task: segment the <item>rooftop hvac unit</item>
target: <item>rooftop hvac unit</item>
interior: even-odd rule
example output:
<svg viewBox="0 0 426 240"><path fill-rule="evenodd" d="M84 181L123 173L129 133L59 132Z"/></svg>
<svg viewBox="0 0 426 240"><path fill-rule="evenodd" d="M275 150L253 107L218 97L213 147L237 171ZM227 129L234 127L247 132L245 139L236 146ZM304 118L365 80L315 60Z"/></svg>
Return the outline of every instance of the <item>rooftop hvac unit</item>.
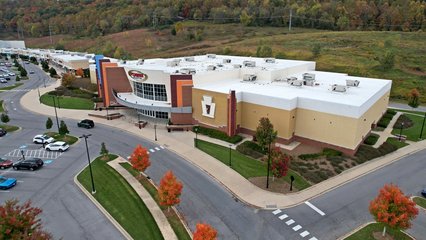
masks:
<svg viewBox="0 0 426 240"><path fill-rule="evenodd" d="M265 62L268 63L275 63L276 59L275 61L275 58L265 58Z"/></svg>
<svg viewBox="0 0 426 240"><path fill-rule="evenodd" d="M214 71L216 68L216 66L212 65L208 65L207 68L207 70L212 71Z"/></svg>
<svg viewBox="0 0 426 240"><path fill-rule="evenodd" d="M346 86L342 85L335 84L333 85L332 86L331 90L335 92L346 92Z"/></svg>
<svg viewBox="0 0 426 240"><path fill-rule="evenodd" d="M256 62L254 61L243 61L243 66L248 67L255 67L256 66Z"/></svg>
<svg viewBox="0 0 426 240"><path fill-rule="evenodd" d="M216 54L207 54L207 58L212 58L212 59L216 58Z"/></svg>
<svg viewBox="0 0 426 240"><path fill-rule="evenodd" d="M233 67L236 68L241 68L243 66L240 64L234 64Z"/></svg>
<svg viewBox="0 0 426 240"><path fill-rule="evenodd" d="M359 80L348 80L350 79L346 80L346 86L350 86L357 87L359 86L360 82Z"/></svg>
<svg viewBox="0 0 426 240"><path fill-rule="evenodd" d="M307 86L314 86L315 84L315 80L303 80L303 84Z"/></svg>
<svg viewBox="0 0 426 240"><path fill-rule="evenodd" d="M180 70L180 73L185 74L195 74L196 72L196 70L192 68L184 68Z"/></svg>
<svg viewBox="0 0 426 240"><path fill-rule="evenodd" d="M179 65L179 62L175 61L168 61L167 64L168 67L175 67Z"/></svg>
<svg viewBox="0 0 426 240"><path fill-rule="evenodd" d="M295 81L290 81L289 84L293 86L299 86L299 87L303 85L303 80L293 80Z"/></svg>
<svg viewBox="0 0 426 240"><path fill-rule="evenodd" d="M185 59L185 61L191 62L195 61L195 59L192 55L191 57L187 57L183 58Z"/></svg>
<svg viewBox="0 0 426 240"><path fill-rule="evenodd" d="M231 59L223 59L223 63L231 63Z"/></svg>
<svg viewBox="0 0 426 240"><path fill-rule="evenodd" d="M143 65L144 63L144 59L138 59L136 64L139 65Z"/></svg>
<svg viewBox="0 0 426 240"><path fill-rule="evenodd" d="M252 74L244 74L243 77L243 81L248 81L253 82L251 81L256 81L257 77L256 75Z"/></svg>
<svg viewBox="0 0 426 240"><path fill-rule="evenodd" d="M297 79L297 77L288 77L287 76L286 81L290 83L290 82L298 80Z"/></svg>
<svg viewBox="0 0 426 240"><path fill-rule="evenodd" d="M315 74L307 73L305 73L302 75L304 80L315 80Z"/></svg>

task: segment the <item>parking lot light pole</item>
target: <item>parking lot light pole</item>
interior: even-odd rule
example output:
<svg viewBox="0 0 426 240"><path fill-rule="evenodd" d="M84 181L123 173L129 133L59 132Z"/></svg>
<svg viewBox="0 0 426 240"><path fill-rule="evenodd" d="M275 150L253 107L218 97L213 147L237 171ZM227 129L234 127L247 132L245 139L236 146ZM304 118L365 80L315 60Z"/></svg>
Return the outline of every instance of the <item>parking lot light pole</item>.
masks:
<svg viewBox="0 0 426 240"><path fill-rule="evenodd" d="M59 123L56 107L56 103L55 98L53 95L52 97L55 111L55 115L58 129L58 134L59 132Z"/></svg>
<svg viewBox="0 0 426 240"><path fill-rule="evenodd" d="M420 133L419 139L421 140L422 138L424 128L426 120L426 112L425 112L423 121Z"/></svg>
<svg viewBox="0 0 426 240"><path fill-rule="evenodd" d="M231 153L232 149L231 151L232 144L229 144L229 165L232 169L232 158Z"/></svg>
<svg viewBox="0 0 426 240"><path fill-rule="evenodd" d="M157 125L155 122L154 126L155 136L155 141L157 141L157 134L156 127L157 129Z"/></svg>
<svg viewBox="0 0 426 240"><path fill-rule="evenodd" d="M84 134L78 138L84 138L85 140L85 142L87 154L88 161L90 174L91 178L92 190L92 195L96 193L96 191L94 183L93 175L92 171L90 158L89 153L87 141L87 138L91 136L91 134Z"/></svg>
<svg viewBox="0 0 426 240"><path fill-rule="evenodd" d="M195 143L195 147L197 147L198 141L198 126L196 126L195 128L194 126L195 136L196 134Z"/></svg>
<svg viewBox="0 0 426 240"><path fill-rule="evenodd" d="M40 104L41 102L41 97L39 89L39 87L36 89L38 90L39 102Z"/></svg>
<svg viewBox="0 0 426 240"><path fill-rule="evenodd" d="M404 122L402 122L401 125L399 137L399 141L401 141L402 135L402 130L404 126Z"/></svg>

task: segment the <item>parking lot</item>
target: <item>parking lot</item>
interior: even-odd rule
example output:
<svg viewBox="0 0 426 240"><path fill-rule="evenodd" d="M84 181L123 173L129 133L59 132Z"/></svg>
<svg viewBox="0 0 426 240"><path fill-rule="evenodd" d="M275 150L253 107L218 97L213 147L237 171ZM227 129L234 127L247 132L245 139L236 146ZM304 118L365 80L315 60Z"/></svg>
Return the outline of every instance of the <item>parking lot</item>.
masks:
<svg viewBox="0 0 426 240"><path fill-rule="evenodd" d="M4 60L0 60L0 79L2 80L0 83L0 88L5 87L11 86L15 84L16 82L16 77L19 73L17 71L13 70L13 66L10 60L8 61Z"/></svg>

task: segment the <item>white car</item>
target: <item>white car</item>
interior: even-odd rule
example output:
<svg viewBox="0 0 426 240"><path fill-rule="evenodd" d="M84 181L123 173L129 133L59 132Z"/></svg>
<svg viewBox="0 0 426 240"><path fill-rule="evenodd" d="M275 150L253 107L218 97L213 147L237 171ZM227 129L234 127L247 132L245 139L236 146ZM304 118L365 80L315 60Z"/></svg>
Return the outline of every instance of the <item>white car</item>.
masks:
<svg viewBox="0 0 426 240"><path fill-rule="evenodd" d="M3 83L7 83L7 80L3 78L0 78L0 82Z"/></svg>
<svg viewBox="0 0 426 240"><path fill-rule="evenodd" d="M51 143L45 146L45 149L48 151L58 151L62 152L66 151L69 147L70 146L66 143L61 141L56 141L58 142Z"/></svg>
<svg viewBox="0 0 426 240"><path fill-rule="evenodd" d="M11 76L15 76L17 74L13 73L10 73L7 75Z"/></svg>
<svg viewBox="0 0 426 240"><path fill-rule="evenodd" d="M42 144L45 143L52 143L54 140L55 139L46 135L37 135L33 138L33 142L36 143Z"/></svg>

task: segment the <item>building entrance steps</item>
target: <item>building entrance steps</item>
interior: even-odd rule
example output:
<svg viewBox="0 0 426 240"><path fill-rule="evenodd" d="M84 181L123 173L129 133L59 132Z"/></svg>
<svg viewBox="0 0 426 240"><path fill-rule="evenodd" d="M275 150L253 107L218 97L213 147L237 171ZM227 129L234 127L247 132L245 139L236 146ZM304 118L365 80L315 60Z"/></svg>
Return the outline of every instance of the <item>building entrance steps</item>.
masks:
<svg viewBox="0 0 426 240"><path fill-rule="evenodd" d="M157 141L156 143L163 146L181 156L188 161L206 172L229 190L237 198L250 205L261 208L267 208L267 206L275 206L275 208L285 208L297 205L346 183L350 181L398 160L403 157L426 148L426 141L421 141L400 149L392 153L357 166L338 175L306 189L296 193L284 194L270 192L259 188L230 168L221 162L194 147L194 142L195 134L191 131L168 133L164 125L159 125L156 129ZM117 128L150 140L154 142L155 131L154 124L148 124L147 127L139 131L135 131L136 127L133 122L125 118L121 118L112 122L105 119L94 119L97 124L102 124ZM30 111L40 114L54 116L54 112L53 108L33 101L38 98L37 88L27 93L22 97L20 102L23 107ZM58 109L58 113L62 118L77 119L77 120L87 118L88 114L95 111L79 110ZM43 93L53 90L56 86L52 85L48 87L39 89ZM216 140L209 139L207 140L229 147L229 144ZM199 139L208 139L198 134Z"/></svg>

